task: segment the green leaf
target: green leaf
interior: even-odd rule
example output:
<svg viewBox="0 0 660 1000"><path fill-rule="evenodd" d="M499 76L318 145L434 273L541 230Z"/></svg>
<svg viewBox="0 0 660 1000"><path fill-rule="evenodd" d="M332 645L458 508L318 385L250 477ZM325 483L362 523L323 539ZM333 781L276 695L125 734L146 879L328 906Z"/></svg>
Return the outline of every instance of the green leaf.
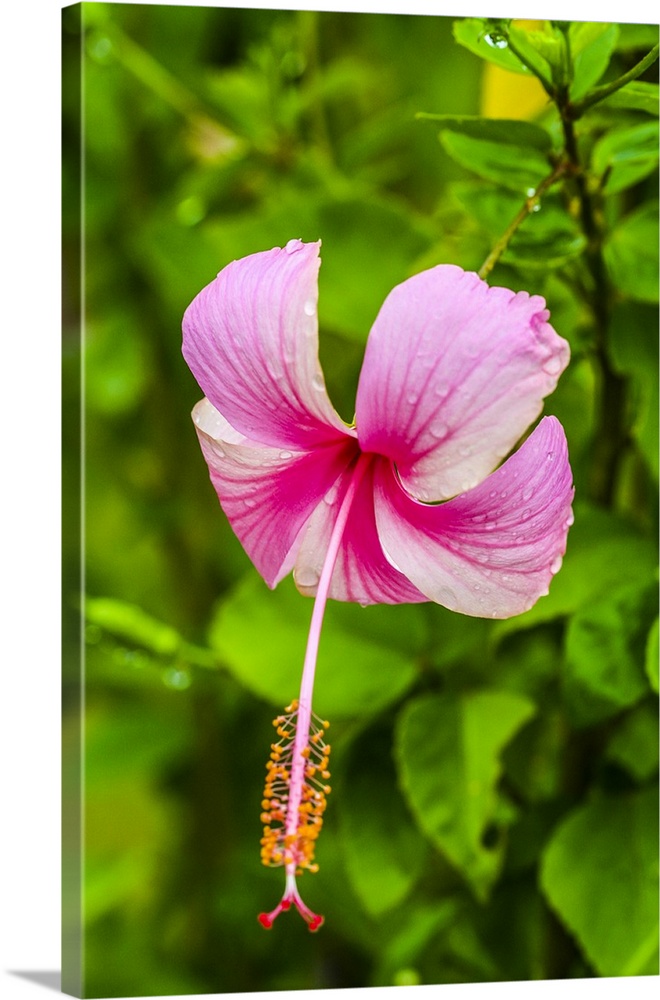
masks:
<svg viewBox="0 0 660 1000"><path fill-rule="evenodd" d="M648 579L656 568L656 552L654 547L635 527L616 515L577 501L574 506L575 522L569 530L566 554L560 571L553 579L548 596L540 599L534 607L524 614L498 623L494 627L494 635L499 637L520 629L572 613L581 608L588 608L594 601L627 583L636 583L641 578Z"/></svg>
<svg viewBox="0 0 660 1000"><path fill-rule="evenodd" d="M619 37L618 25L596 22L574 22L570 25L568 36L573 62L573 82L571 88L571 98L575 100L584 96L590 87L597 83L607 68Z"/></svg>
<svg viewBox="0 0 660 1000"><path fill-rule="evenodd" d="M656 169L659 159L658 143L659 139L658 122L650 122L624 129L617 129L605 134L595 145L592 154L591 166L594 172L601 177L604 191L609 194L615 193L633 185Z"/></svg>
<svg viewBox="0 0 660 1000"><path fill-rule="evenodd" d="M218 607L210 629L210 644L236 679L256 695L281 707L297 697L313 603L299 594L289 577L271 592L259 577L250 572ZM315 686L315 705L320 713L330 717L371 716L401 697L415 677L414 642L402 631L408 648L402 650L390 639L397 617L400 624L409 623L408 608L342 606L331 602L326 609ZM357 624L360 618L368 632L362 632Z"/></svg>
<svg viewBox="0 0 660 1000"><path fill-rule="evenodd" d="M438 122L443 130L458 133L479 139L507 145L531 148L546 153L552 148L552 138L546 129L527 121L512 119L494 119L477 116L462 116L421 112L415 117Z"/></svg>
<svg viewBox="0 0 660 1000"><path fill-rule="evenodd" d="M340 815L342 839L347 869L354 888L368 914L378 916L402 902L419 876L426 859L427 845L414 825L396 784L396 776L391 755L391 735L389 731L371 730L361 736L350 749L346 766L348 778L342 786Z"/></svg>
<svg viewBox="0 0 660 1000"><path fill-rule="evenodd" d="M183 640L176 630L152 617L135 605L109 598L94 598L88 597L85 602L85 616L88 622L131 644L136 644L162 657L174 657L180 649Z"/></svg>
<svg viewBox="0 0 660 1000"><path fill-rule="evenodd" d="M558 33L549 24L546 30L523 29L516 26L514 21L509 30L509 40L516 53L527 66L541 79L545 80L549 84L553 81L561 80L563 63L563 42Z"/></svg>
<svg viewBox="0 0 660 1000"><path fill-rule="evenodd" d="M638 110L658 117L659 111L659 84L636 80L629 83L600 102L600 107L608 107L625 110Z"/></svg>
<svg viewBox="0 0 660 1000"><path fill-rule="evenodd" d="M464 876L479 899L485 900L500 871L504 855L504 830L513 818L508 803L497 794L497 783L502 771L499 754L520 728L535 712L535 705L525 697L501 691L486 690L477 692L422 696L407 704L397 721L396 752L401 784L420 828ZM488 828L495 836L494 846L485 836Z"/></svg>
<svg viewBox="0 0 660 1000"><path fill-rule="evenodd" d="M510 71L530 75L530 72L512 52L494 30L487 19L475 18L466 18L453 23L453 32L456 42L483 59Z"/></svg>
<svg viewBox="0 0 660 1000"><path fill-rule="evenodd" d="M460 164L478 175L512 190L525 194L536 189L541 180L548 174L550 169L548 161L538 150L515 145L477 139L470 136L446 130L440 133L440 140L447 153Z"/></svg>
<svg viewBox="0 0 660 1000"><path fill-rule="evenodd" d="M655 694L659 694L659 622L657 617L650 630L647 639L645 663L645 670L651 687Z"/></svg>
<svg viewBox="0 0 660 1000"><path fill-rule="evenodd" d="M653 699L642 703L625 716L607 746L606 757L622 766L639 782L647 781L657 772L659 763L659 725L657 701Z"/></svg>
<svg viewBox="0 0 660 1000"><path fill-rule="evenodd" d="M658 202L656 201L641 206L627 215L613 230L604 245L605 259L614 283L620 291L638 301L653 303L658 303L658 243L659 239L658 216Z"/></svg>
<svg viewBox="0 0 660 1000"><path fill-rule="evenodd" d="M603 976L658 975L658 792L656 787L651 789L617 797L599 797L574 811L556 830L545 852L541 869L541 886L550 903L575 938L598 973Z"/></svg>
<svg viewBox="0 0 660 1000"><path fill-rule="evenodd" d="M566 665L563 682L568 707L577 725L587 725L604 720L640 700L648 691L648 683L644 671L644 653L647 634L657 608L656 585L642 582L620 587L576 613L569 622L566 634Z"/></svg>
<svg viewBox="0 0 660 1000"><path fill-rule="evenodd" d="M616 370L630 378L630 421L631 429L653 477L657 482L659 445L658 430L658 329L657 310L649 305L628 301L616 305L612 312L608 336L608 352Z"/></svg>

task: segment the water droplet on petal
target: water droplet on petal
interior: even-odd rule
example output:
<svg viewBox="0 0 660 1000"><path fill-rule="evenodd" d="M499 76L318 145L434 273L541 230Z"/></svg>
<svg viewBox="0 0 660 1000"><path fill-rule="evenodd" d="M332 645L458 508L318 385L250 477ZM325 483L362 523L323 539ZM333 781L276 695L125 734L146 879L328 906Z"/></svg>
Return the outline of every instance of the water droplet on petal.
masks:
<svg viewBox="0 0 660 1000"><path fill-rule="evenodd" d="M306 301L303 308L304 313L309 317L313 317L316 313L316 303L312 299Z"/></svg>
<svg viewBox="0 0 660 1000"><path fill-rule="evenodd" d="M316 586L319 581L319 574L312 566L305 566L295 569L293 574L295 582L299 587L306 588L311 588Z"/></svg>
<svg viewBox="0 0 660 1000"><path fill-rule="evenodd" d="M560 571L563 561L563 559L561 555L557 555L553 560L550 565L550 572L554 575Z"/></svg>
<svg viewBox="0 0 660 1000"><path fill-rule="evenodd" d="M322 391L325 389L325 385L323 376L319 372L313 376L312 381L312 385L314 389L318 391Z"/></svg>
<svg viewBox="0 0 660 1000"><path fill-rule="evenodd" d="M488 516L484 513L474 514L471 519L473 523L481 523L485 521Z"/></svg>
<svg viewBox="0 0 660 1000"><path fill-rule="evenodd" d="M285 249L286 253L291 254L296 252L303 248L303 242L299 239L292 239L287 242Z"/></svg>
<svg viewBox="0 0 660 1000"><path fill-rule="evenodd" d="M289 451L281 451L279 454L279 458L283 460L291 459L292 455L293 454Z"/></svg>
<svg viewBox="0 0 660 1000"><path fill-rule="evenodd" d="M565 525L566 527L570 527L574 522L574 514L572 510L570 510L567 516L565 521Z"/></svg>
<svg viewBox="0 0 660 1000"><path fill-rule="evenodd" d="M338 488L335 483L325 495L324 498L325 504L332 505L336 502L338 493Z"/></svg>
<svg viewBox="0 0 660 1000"><path fill-rule="evenodd" d="M430 424L429 431L432 436L437 439L446 438L449 432L449 427L443 421Z"/></svg>
<svg viewBox="0 0 660 1000"><path fill-rule="evenodd" d="M456 595L452 589L448 587L440 587L436 593L434 598L437 603L448 608L450 610L454 608L457 602Z"/></svg>
<svg viewBox="0 0 660 1000"><path fill-rule="evenodd" d="M491 498L495 498L497 495L498 491L496 490L491 490L489 494L490 499Z"/></svg>
<svg viewBox="0 0 660 1000"><path fill-rule="evenodd" d="M524 502L529 501L533 495L534 491L533 487L527 487L522 494L522 498Z"/></svg>
<svg viewBox="0 0 660 1000"><path fill-rule="evenodd" d="M529 518L531 515L531 509L527 508L522 512L521 519L521 520L525 520Z"/></svg>

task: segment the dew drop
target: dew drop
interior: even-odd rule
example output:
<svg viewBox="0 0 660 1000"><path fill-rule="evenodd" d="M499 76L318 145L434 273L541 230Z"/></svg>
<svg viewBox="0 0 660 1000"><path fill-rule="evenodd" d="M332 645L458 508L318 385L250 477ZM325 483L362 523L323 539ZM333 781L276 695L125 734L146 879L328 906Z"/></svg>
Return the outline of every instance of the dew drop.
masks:
<svg viewBox="0 0 660 1000"><path fill-rule="evenodd" d="M450 610L454 608L457 602L456 595L452 589L448 587L440 587L436 593L435 597L435 601Z"/></svg>
<svg viewBox="0 0 660 1000"><path fill-rule="evenodd" d="M565 525L566 527L570 527L574 522L574 514L572 510L570 510L565 521Z"/></svg>
<svg viewBox="0 0 660 1000"><path fill-rule="evenodd" d="M560 571L563 561L563 559L561 555L557 555L553 560L550 565L550 572L554 575Z"/></svg>
<svg viewBox="0 0 660 1000"><path fill-rule="evenodd" d="M286 253L291 254L296 252L303 248L303 242L299 239L292 239L287 242L285 249Z"/></svg>
<svg viewBox="0 0 660 1000"><path fill-rule="evenodd" d="M474 514L471 519L473 523L481 523L485 521L487 517L486 513Z"/></svg>
<svg viewBox="0 0 660 1000"><path fill-rule="evenodd" d="M316 313L316 303L312 299L306 301L303 308L304 314L312 318Z"/></svg>
<svg viewBox="0 0 660 1000"><path fill-rule="evenodd" d="M484 39L489 46L499 49L504 49L508 47L508 42L504 37L498 34L485 34Z"/></svg>
<svg viewBox="0 0 660 1000"><path fill-rule="evenodd" d="M531 487L527 487L523 492L522 496L523 502L528 502L532 497L535 490Z"/></svg>
<svg viewBox="0 0 660 1000"><path fill-rule="evenodd" d="M531 509L527 508L523 510L521 517L522 520L527 520L531 515Z"/></svg>
<svg viewBox="0 0 660 1000"><path fill-rule="evenodd" d="M324 502L329 505L332 505L336 502L338 493L338 489L336 485L333 485L324 496Z"/></svg>
<svg viewBox="0 0 660 1000"><path fill-rule="evenodd" d="M319 391L323 391L325 387L324 378L319 372L313 376L312 381L312 385L315 390Z"/></svg>
<svg viewBox="0 0 660 1000"><path fill-rule="evenodd" d="M495 498L497 495L498 491L496 490L491 490L489 494L490 498Z"/></svg>
<svg viewBox="0 0 660 1000"><path fill-rule="evenodd" d="M298 569L294 569L294 578L297 585L304 588L310 588L316 586L319 581L319 573L312 567L308 566L304 566Z"/></svg>
<svg viewBox="0 0 660 1000"><path fill-rule="evenodd" d="M279 454L279 458L283 460L291 459L292 455L293 454L289 451L281 451Z"/></svg>
<svg viewBox="0 0 660 1000"><path fill-rule="evenodd" d="M534 213L538 213L541 209L541 204L537 202L537 203L533 205L531 211Z"/></svg>
<svg viewBox="0 0 660 1000"><path fill-rule="evenodd" d="M526 193L527 197L533 197L536 193L536 189L531 187L530 187L526 189Z"/></svg>
<svg viewBox="0 0 660 1000"><path fill-rule="evenodd" d="M446 438L449 432L449 427L445 423L437 422L430 425L429 431L432 436L437 439Z"/></svg>
<svg viewBox="0 0 660 1000"><path fill-rule="evenodd" d="M449 387L448 383L444 381L441 381L435 386L434 391L435 395L441 397L445 397L449 391Z"/></svg>

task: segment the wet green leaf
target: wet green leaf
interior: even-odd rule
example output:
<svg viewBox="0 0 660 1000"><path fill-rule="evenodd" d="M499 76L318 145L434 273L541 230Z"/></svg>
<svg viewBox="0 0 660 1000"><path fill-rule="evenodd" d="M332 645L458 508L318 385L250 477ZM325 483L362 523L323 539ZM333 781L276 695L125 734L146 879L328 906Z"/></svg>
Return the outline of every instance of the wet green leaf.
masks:
<svg viewBox="0 0 660 1000"><path fill-rule="evenodd" d="M531 73L510 50L498 33L492 29L487 19L477 18L465 18L454 22L453 29L454 37L457 42L481 58L510 71L526 74Z"/></svg>
<svg viewBox="0 0 660 1000"><path fill-rule="evenodd" d="M616 797L598 797L579 807L560 824L546 849L541 870L541 886L554 909L576 939L599 974L605 976L658 975L658 790L653 787L647 790Z"/></svg>
<svg viewBox="0 0 660 1000"><path fill-rule="evenodd" d="M396 749L401 784L420 827L441 852L460 870L479 899L485 900L500 871L504 855L504 831L513 818L509 806L497 793L497 784L502 770L500 752L535 711L535 705L525 697L501 691L483 690L469 693L420 696L406 705L398 719Z"/></svg>

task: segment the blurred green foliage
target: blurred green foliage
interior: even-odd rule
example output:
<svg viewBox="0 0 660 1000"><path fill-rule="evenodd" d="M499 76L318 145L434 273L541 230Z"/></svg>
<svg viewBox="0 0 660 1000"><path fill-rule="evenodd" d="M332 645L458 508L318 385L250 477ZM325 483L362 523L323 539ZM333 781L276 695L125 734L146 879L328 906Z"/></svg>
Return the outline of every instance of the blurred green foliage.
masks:
<svg viewBox="0 0 660 1000"><path fill-rule="evenodd" d="M75 869L81 804L83 895L71 881L64 939L72 941L83 916L82 996L113 996L657 974L657 510L658 90L653 59L631 74L657 43L657 26L528 23L414 16L84 3L64 10L64 398L65 848ZM253 570L217 504L188 414L201 393L180 356L180 320L189 301L230 260L292 239L324 240L320 290L321 357L331 398L349 421L366 336L382 300L395 282L441 261L477 270L499 244L489 281L545 295L557 329L572 345L572 362L546 407L565 425L578 494L566 559L547 596L525 615L500 623L459 617L436 605L327 608L315 706L333 719L333 792L318 852L321 874L303 884L306 899L327 921L314 936L291 914L266 934L255 917L280 897L280 874L259 867L260 801L272 715L296 695L310 607L287 580L271 593ZM85 690L82 760L77 622L84 606ZM522 116L504 97L510 74L537 111ZM84 250L84 337L78 319L81 243ZM79 593L79 525L83 519L85 598ZM499 120L480 118L484 103L500 100ZM75 978L75 947L69 947L64 974ZM81 215L79 149L85 165Z"/></svg>

